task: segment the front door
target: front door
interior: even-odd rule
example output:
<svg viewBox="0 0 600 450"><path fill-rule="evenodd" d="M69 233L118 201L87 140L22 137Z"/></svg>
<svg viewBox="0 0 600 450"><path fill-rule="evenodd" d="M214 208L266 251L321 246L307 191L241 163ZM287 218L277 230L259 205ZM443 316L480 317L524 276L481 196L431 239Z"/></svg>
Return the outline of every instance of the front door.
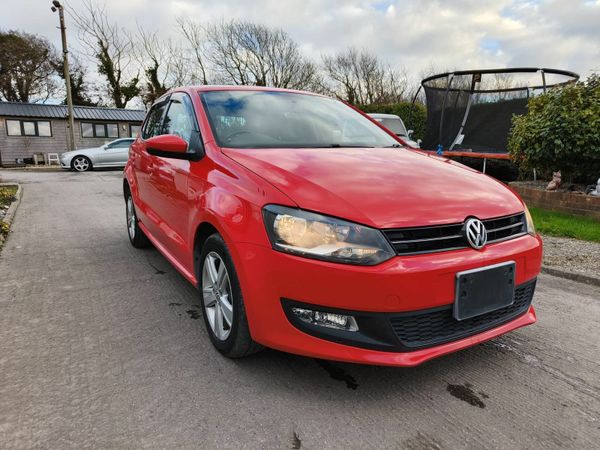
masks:
<svg viewBox="0 0 600 450"><path fill-rule="evenodd" d="M128 157L129 148L133 140L131 139L119 139L104 146L103 150L101 150L96 163L97 166L112 166L125 165L127 161Z"/></svg>
<svg viewBox="0 0 600 450"><path fill-rule="evenodd" d="M159 227L161 232L158 237L169 252L181 263L186 264L189 252L186 240L190 224L188 199L188 180L191 164L197 164L197 162L165 157L153 156L153 169L150 175L150 182L153 194L152 208L160 219ZM177 92L171 95L167 111L165 115L161 134L172 134L180 137L190 144L193 133L197 132L198 127L191 100L186 93Z"/></svg>
<svg viewBox="0 0 600 450"><path fill-rule="evenodd" d="M168 105L168 97L165 100L154 104L150 110L144 123L141 135L131 146L132 152L132 163L136 169L133 172L137 189L137 197L136 210L141 221L154 237L158 234L158 220L156 212L154 212L155 205L154 198L155 192L151 184L151 175L154 169L154 163L157 158L147 153L145 141L150 138L161 134L164 115Z"/></svg>

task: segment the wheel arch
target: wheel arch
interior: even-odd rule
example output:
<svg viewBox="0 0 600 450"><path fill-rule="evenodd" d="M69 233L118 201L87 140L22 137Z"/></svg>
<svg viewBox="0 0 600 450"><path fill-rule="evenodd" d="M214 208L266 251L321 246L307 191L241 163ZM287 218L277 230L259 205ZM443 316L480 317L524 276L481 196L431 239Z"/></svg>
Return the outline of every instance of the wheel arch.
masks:
<svg viewBox="0 0 600 450"><path fill-rule="evenodd" d="M126 200L126 198L128 193L131 193L131 188L130 188L128 180L125 178L123 180L123 194Z"/></svg>
<svg viewBox="0 0 600 450"><path fill-rule="evenodd" d="M204 243L211 235L216 233L224 237L215 226L211 223L207 221L203 221L197 226L196 231L194 237L193 249L194 259L194 273L198 284L200 281L200 273L199 275L200 260L199 260L202 247Z"/></svg>

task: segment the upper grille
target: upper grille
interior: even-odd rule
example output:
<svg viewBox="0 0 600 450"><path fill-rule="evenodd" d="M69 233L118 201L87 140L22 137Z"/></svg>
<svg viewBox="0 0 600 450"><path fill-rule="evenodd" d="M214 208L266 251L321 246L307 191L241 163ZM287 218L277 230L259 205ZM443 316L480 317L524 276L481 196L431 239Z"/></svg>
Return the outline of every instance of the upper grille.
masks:
<svg viewBox="0 0 600 450"><path fill-rule="evenodd" d="M406 255L424 253L445 251L469 247L463 232L463 223L445 225L382 230L388 239L389 239L398 255ZM488 236L488 244L516 237L526 233L526 221L524 212L514 215L482 220L486 228Z"/></svg>
<svg viewBox="0 0 600 450"><path fill-rule="evenodd" d="M514 301L512 305L482 315L459 321L453 317L452 305L427 311L420 311L390 318L393 331L404 347L414 349L436 345L466 337L500 325L513 319L525 313L530 306L535 288L536 279L516 287Z"/></svg>

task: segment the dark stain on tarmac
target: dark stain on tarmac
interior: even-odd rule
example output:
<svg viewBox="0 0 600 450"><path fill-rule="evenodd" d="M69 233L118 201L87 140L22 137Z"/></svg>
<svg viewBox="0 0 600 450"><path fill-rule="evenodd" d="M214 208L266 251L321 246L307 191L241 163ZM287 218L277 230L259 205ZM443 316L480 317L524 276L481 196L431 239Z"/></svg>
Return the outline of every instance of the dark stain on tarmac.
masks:
<svg viewBox="0 0 600 450"><path fill-rule="evenodd" d="M476 406L480 408L485 408L486 406L484 402L478 397L477 393L474 392L470 383L465 383L464 385L460 385L450 384L447 385L447 391L453 396L468 403L473 406ZM490 398L485 394L481 393L484 398Z"/></svg>
<svg viewBox="0 0 600 450"><path fill-rule="evenodd" d="M200 318L200 314L199 311L195 310L187 310L186 312L190 317L192 319L196 320Z"/></svg>
<svg viewBox="0 0 600 450"><path fill-rule="evenodd" d="M359 385L354 378L354 377L347 373L344 369L329 362L324 360L316 359L317 363L324 369L329 373L330 377L338 381L345 382L347 388L349 389L356 390Z"/></svg>
<svg viewBox="0 0 600 450"><path fill-rule="evenodd" d="M292 449L297 449L295 450L301 449L302 446L301 441L297 433L294 430L292 440Z"/></svg>
<svg viewBox="0 0 600 450"><path fill-rule="evenodd" d="M155 274L162 275L166 273L166 272L160 269L153 264L150 260L147 254L146 257L146 258L149 265L155 270Z"/></svg>

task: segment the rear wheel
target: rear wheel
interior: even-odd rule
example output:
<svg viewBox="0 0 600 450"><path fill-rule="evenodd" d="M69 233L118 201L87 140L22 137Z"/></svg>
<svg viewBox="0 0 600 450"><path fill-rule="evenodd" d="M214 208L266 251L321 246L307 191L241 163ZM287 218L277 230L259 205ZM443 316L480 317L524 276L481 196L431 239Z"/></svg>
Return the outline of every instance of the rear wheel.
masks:
<svg viewBox="0 0 600 450"><path fill-rule="evenodd" d="M127 190L126 195L126 209L127 229L130 242L136 248L148 248L151 244L146 236L139 226L139 223L137 217L133 200L131 193Z"/></svg>
<svg viewBox="0 0 600 450"><path fill-rule="evenodd" d="M73 160L71 164L71 166L75 171L79 172L83 172L87 171L92 170L93 167L90 159L84 156L79 155L81 156L76 156Z"/></svg>
<svg viewBox="0 0 600 450"><path fill-rule="evenodd" d="M221 353L230 358L237 358L247 356L262 349L260 345L253 341L250 335L242 294L237 275L231 256L221 236L213 233L205 242L200 252L200 276L199 285L201 289L203 316L212 343Z"/></svg>

